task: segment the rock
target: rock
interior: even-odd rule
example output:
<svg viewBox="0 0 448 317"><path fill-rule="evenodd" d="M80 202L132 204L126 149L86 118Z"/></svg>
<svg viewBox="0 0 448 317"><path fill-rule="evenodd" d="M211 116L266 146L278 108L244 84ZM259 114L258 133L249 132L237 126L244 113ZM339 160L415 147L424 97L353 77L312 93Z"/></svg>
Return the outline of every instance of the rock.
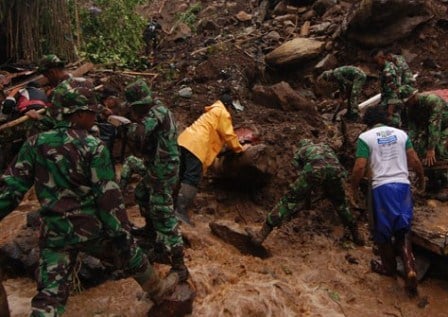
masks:
<svg viewBox="0 0 448 317"><path fill-rule="evenodd" d="M199 20L198 24L197 29L199 32L206 31L215 31L219 29L219 26L213 21L212 21L205 18L200 20Z"/></svg>
<svg viewBox="0 0 448 317"><path fill-rule="evenodd" d="M274 8L272 12L275 15L280 15L284 14L289 13L287 10L287 5L285 1L280 1Z"/></svg>
<svg viewBox="0 0 448 317"><path fill-rule="evenodd" d="M307 37L309 35L310 31L310 21L305 21L300 30L300 36L305 37Z"/></svg>
<svg viewBox="0 0 448 317"><path fill-rule="evenodd" d="M191 30L189 26L187 24L183 23L179 23L176 28L173 35L172 34L172 39L173 41L184 40L189 37L191 37Z"/></svg>
<svg viewBox="0 0 448 317"><path fill-rule="evenodd" d="M164 300L161 304L153 306L148 313L148 316L155 317L182 317L191 314L193 310L193 302L195 297L195 293L188 283L180 283L176 288L172 294L166 298Z"/></svg>
<svg viewBox="0 0 448 317"><path fill-rule="evenodd" d="M316 35L320 35L325 34L325 33L330 26L331 24L331 22L322 22L324 23L317 24L310 27L310 32L316 34Z"/></svg>
<svg viewBox="0 0 448 317"><path fill-rule="evenodd" d="M179 96L183 98L191 98L193 93L192 88L188 87L185 87L181 89L178 92Z"/></svg>
<svg viewBox="0 0 448 317"><path fill-rule="evenodd" d="M267 34L267 35L263 37L264 40L269 41L273 41L277 42L281 39L281 35L276 31L272 31Z"/></svg>
<svg viewBox="0 0 448 317"><path fill-rule="evenodd" d="M306 12L300 17L304 20L310 20L315 17L316 13L314 10L310 10Z"/></svg>
<svg viewBox="0 0 448 317"><path fill-rule="evenodd" d="M255 85L252 90L253 94L253 101L259 104L267 107L276 108L280 107L281 109L288 110L299 110L314 111L314 104L309 101L309 100L298 93L286 82L281 82L274 85L270 86Z"/></svg>
<svg viewBox="0 0 448 317"><path fill-rule="evenodd" d="M294 23L295 25L297 22L297 15L295 14L285 14L287 15L278 16L273 20L275 21L282 22L286 21L290 21Z"/></svg>
<svg viewBox="0 0 448 317"><path fill-rule="evenodd" d="M391 44L400 39L408 36L416 27L432 18L431 9L425 0L406 1L404 0L363 0L358 8L349 19L346 32L348 38L368 47L372 47L385 46Z"/></svg>
<svg viewBox="0 0 448 317"><path fill-rule="evenodd" d="M266 55L266 62L270 64L277 65L284 65L296 63L301 62L304 60L309 59L316 56L321 52L324 45L324 42L306 38L296 38L283 44L272 51Z"/></svg>
<svg viewBox="0 0 448 317"><path fill-rule="evenodd" d="M283 22L283 26L286 27L293 27L296 25L291 21L287 20Z"/></svg>
<svg viewBox="0 0 448 317"><path fill-rule="evenodd" d="M338 61L336 57L332 54L327 54L324 58L317 63L315 67L314 67L316 71L320 72L331 69L335 68L338 64Z"/></svg>
<svg viewBox="0 0 448 317"><path fill-rule="evenodd" d="M317 0L312 6L312 8L317 14L321 16L329 9L337 4L337 0Z"/></svg>
<svg viewBox="0 0 448 317"><path fill-rule="evenodd" d="M210 223L209 226L213 234L220 238L225 242L230 244L234 246L238 249L244 254L248 254L262 258L266 258L269 257L269 253L264 247L260 245L256 245L252 243L250 238L246 232L241 228L236 223L224 220L219 221Z"/></svg>
<svg viewBox="0 0 448 317"><path fill-rule="evenodd" d="M245 11L241 11L236 14L237 21L238 19L240 22L244 22L249 21L252 19L252 15L245 12Z"/></svg>

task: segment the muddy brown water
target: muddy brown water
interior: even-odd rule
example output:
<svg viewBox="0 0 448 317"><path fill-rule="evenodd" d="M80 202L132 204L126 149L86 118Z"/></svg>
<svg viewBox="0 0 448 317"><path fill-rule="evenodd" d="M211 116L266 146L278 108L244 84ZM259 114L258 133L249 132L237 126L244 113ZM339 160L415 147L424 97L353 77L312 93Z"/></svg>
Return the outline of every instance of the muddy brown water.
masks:
<svg viewBox="0 0 448 317"><path fill-rule="evenodd" d="M306 215L300 216L279 230L275 230L264 244L272 253L272 257L264 260L240 253L211 234L208 223L214 220L214 215L194 214L193 219L196 223L196 228L183 227L182 230L191 247L186 250L186 258L191 274L191 283L197 293L192 316L274 316L341 316L362 317L395 316L425 316L438 317L447 316L446 309L448 302L448 281L425 279L420 286L420 296L416 299L409 299L403 291L403 280L384 277L370 272L369 262L372 257L371 247L355 247L342 239L343 233L342 227L335 224L327 235L314 234L307 230L300 231L306 222ZM87 316L103 317L116 316L145 316L151 304L143 298L141 288L131 278L117 281L109 281L98 286L73 295L69 299L64 317ZM4 281L12 316L28 316L30 312L30 301L35 292L35 282L28 278L15 278ZM23 202L19 208L0 223L0 242L3 242L25 223L25 213L20 211L37 208L37 203L32 198ZM128 210L132 220L142 225L135 206ZM350 264L346 259L347 255L357 260L359 264ZM166 272L168 268L163 265L156 265L159 271ZM448 210L448 206L444 205L440 207Z"/></svg>

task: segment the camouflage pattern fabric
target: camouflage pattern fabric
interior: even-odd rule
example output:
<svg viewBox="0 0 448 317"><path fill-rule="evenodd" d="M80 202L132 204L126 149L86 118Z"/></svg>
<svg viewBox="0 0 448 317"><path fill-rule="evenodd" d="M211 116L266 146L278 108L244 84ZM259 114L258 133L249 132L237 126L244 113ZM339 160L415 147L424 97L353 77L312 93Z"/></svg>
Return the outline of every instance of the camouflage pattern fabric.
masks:
<svg viewBox="0 0 448 317"><path fill-rule="evenodd" d="M394 63L398 70L398 75L400 76L401 84L402 85L408 85L413 87L416 83L415 79L413 78L413 74L409 66L403 56L399 55L391 54L392 60L393 64Z"/></svg>
<svg viewBox="0 0 448 317"><path fill-rule="evenodd" d="M381 87L381 105L387 109L387 108L391 106L395 108L392 115L390 124L395 127L401 127L402 120L401 119L402 101L399 94L399 90L401 86L401 79L398 68L394 63L386 61L385 65L380 77Z"/></svg>
<svg viewBox="0 0 448 317"><path fill-rule="evenodd" d="M65 64L59 57L54 54L48 54L50 55L45 55L40 59L38 69L39 72L45 72L53 68L62 67L66 66L65 65Z"/></svg>
<svg viewBox="0 0 448 317"><path fill-rule="evenodd" d="M177 128L172 113L164 106L160 102L151 108L141 124L131 124L127 134L130 141L136 143L140 143L141 154L143 155L146 168L146 174L135 190L135 197L143 217L145 218L149 227L154 227L157 233L157 238L170 250L174 247L183 245L182 237L178 229L178 221L174 214L173 197L173 193L178 181L179 166L180 162L179 153L177 142Z"/></svg>
<svg viewBox="0 0 448 317"><path fill-rule="evenodd" d="M140 79L126 86L125 91L125 97L130 106L143 105L152 105L153 103L151 90L143 79Z"/></svg>
<svg viewBox="0 0 448 317"><path fill-rule="evenodd" d="M333 70L333 75L338 83L341 92L349 96L348 105L348 112L350 112L356 116L358 116L358 99L361 93L366 80L366 75L362 70L357 67L353 66L343 66Z"/></svg>
<svg viewBox="0 0 448 317"><path fill-rule="evenodd" d="M356 225L348 206L348 201L345 194L343 183L347 176L347 173L342 166L332 149L327 145L322 143L314 144L307 140L302 140L299 144L299 150L295 153L294 160L296 167L301 168L297 178L290 186L289 191L283 196L275 207L268 215L267 222L270 226L275 227L288 220L299 211L305 208L307 199L309 198L312 192L322 190L324 194L332 203L335 207L344 225L351 229Z"/></svg>
<svg viewBox="0 0 448 317"><path fill-rule="evenodd" d="M37 277L38 291L32 302L33 316L59 316L63 311L67 300L70 277L77 252L82 251L95 253L103 248L105 241L114 246L107 249L116 252L114 265L119 265L125 272L140 272L147 269L148 261L142 250L138 248L129 232L130 226L119 187L114 180L115 176L109 153L100 141L83 130L75 129L68 121L59 121L53 130L41 133L30 138L23 145L16 159L0 180L0 220L16 208L29 188L34 184L41 207L39 211L42 221L39 238L41 251ZM81 107L87 106L87 99L77 105ZM82 100L77 96L70 96L70 99ZM79 90L73 90L73 94L79 94Z"/></svg>
<svg viewBox="0 0 448 317"><path fill-rule="evenodd" d="M59 84L53 91L51 100L53 105L50 109L50 114L53 119L60 121L64 120L69 115L77 111L88 111L99 112L102 110L102 106L97 101L94 91L94 86L91 81L81 77L70 77Z"/></svg>
<svg viewBox="0 0 448 317"><path fill-rule="evenodd" d="M416 151L420 157L425 157L428 149L435 148L437 159L448 159L448 105L442 98L434 94L417 94L418 106L412 109L409 109L408 116L408 134L413 144Z"/></svg>
<svg viewBox="0 0 448 317"><path fill-rule="evenodd" d="M143 177L146 175L147 171L146 167L143 160L135 156L131 155L131 156L127 157L124 162L122 166L120 180L119 184L122 191L125 190L133 174L136 173L141 176Z"/></svg>

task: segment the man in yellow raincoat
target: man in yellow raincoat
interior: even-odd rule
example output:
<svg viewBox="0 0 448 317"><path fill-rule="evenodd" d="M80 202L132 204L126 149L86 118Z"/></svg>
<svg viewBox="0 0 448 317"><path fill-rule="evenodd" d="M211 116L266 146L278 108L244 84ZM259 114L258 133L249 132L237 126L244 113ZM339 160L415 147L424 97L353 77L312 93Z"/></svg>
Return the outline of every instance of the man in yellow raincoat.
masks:
<svg viewBox="0 0 448 317"><path fill-rule="evenodd" d="M200 116L195 122L184 130L178 137L178 143L180 147L181 154L180 177L180 188L176 203L176 216L184 222L191 224L188 215L188 208L196 195L198 186L203 175L225 145L231 150L236 153L240 153L244 151L248 145L242 146L239 141L237 136L234 131L231 116L227 108L233 103L230 95L224 94L220 99L210 106L205 107L205 113Z"/></svg>

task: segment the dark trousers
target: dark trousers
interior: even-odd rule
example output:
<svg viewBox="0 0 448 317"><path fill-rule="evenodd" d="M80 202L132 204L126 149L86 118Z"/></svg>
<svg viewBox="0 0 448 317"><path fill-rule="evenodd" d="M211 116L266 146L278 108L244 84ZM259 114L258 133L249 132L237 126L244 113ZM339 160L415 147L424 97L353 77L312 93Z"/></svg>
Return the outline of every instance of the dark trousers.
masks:
<svg viewBox="0 0 448 317"><path fill-rule="evenodd" d="M195 187L198 187L202 176L202 162L192 153L185 148L180 145L180 182L188 184Z"/></svg>

